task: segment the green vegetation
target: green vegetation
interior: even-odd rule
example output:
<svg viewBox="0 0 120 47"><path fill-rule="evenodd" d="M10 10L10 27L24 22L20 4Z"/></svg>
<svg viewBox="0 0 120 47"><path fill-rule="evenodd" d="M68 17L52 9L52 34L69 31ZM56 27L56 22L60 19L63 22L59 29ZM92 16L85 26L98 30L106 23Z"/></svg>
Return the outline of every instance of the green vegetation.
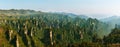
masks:
<svg viewBox="0 0 120 47"><path fill-rule="evenodd" d="M99 21L96 19L89 18L87 19L82 18L77 16L73 18L68 16L68 15L53 13L47 13L38 11L30 10L18 10L12 9L10 10L0 10L0 42L3 41L0 44L0 47L103 47L107 45L107 43L112 43L113 43L111 39L110 42L109 41L109 39L114 38L114 39L114 40L119 41L119 36L117 40L116 39L113 35L112 35L107 32L111 30L110 25ZM120 29L118 30L115 28L113 31L120 31ZM118 32L118 35L116 33L115 35L120 36ZM105 43L105 44L103 43L104 41ZM104 37L105 36L107 37Z"/></svg>

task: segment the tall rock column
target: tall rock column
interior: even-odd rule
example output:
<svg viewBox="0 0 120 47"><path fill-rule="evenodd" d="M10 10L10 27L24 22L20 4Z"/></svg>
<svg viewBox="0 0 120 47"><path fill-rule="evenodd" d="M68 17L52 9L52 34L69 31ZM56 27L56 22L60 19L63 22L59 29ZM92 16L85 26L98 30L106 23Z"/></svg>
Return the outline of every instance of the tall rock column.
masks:
<svg viewBox="0 0 120 47"><path fill-rule="evenodd" d="M19 43L18 34L17 36L16 39L17 37L16 42L16 47L19 47Z"/></svg>

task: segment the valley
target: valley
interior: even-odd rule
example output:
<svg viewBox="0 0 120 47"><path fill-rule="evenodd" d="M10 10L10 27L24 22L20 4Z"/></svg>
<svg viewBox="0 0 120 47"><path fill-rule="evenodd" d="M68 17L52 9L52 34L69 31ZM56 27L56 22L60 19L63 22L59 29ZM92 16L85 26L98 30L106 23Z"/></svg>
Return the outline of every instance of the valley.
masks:
<svg viewBox="0 0 120 47"><path fill-rule="evenodd" d="M61 13L53 13L37 11L31 10L26 10L22 9L20 10L12 9L10 10L0 10L0 47L101 47L112 46L110 45L115 44L115 46L120 46L120 45L117 45L120 43L119 36L120 29L118 24L115 24L113 29L110 23L104 22L101 21L94 18L87 17L83 15L77 16L79 15L73 15Z"/></svg>

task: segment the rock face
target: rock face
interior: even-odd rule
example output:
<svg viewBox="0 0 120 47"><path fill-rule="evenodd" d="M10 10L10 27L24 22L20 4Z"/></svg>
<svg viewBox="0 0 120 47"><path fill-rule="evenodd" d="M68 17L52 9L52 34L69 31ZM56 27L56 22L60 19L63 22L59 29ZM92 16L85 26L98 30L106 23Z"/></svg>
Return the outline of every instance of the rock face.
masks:
<svg viewBox="0 0 120 47"><path fill-rule="evenodd" d="M9 37L10 37L9 41L11 41L13 32L13 30L9 30Z"/></svg>
<svg viewBox="0 0 120 47"><path fill-rule="evenodd" d="M83 33L80 31L79 30L80 39L83 39Z"/></svg>
<svg viewBox="0 0 120 47"><path fill-rule="evenodd" d="M24 34L27 35L28 31L26 24L23 26L25 26L24 30L25 28Z"/></svg>
<svg viewBox="0 0 120 47"><path fill-rule="evenodd" d="M19 40L17 35L16 46L17 47L19 47Z"/></svg>
<svg viewBox="0 0 120 47"><path fill-rule="evenodd" d="M52 31L50 31L50 35L51 45L53 45L52 35Z"/></svg>

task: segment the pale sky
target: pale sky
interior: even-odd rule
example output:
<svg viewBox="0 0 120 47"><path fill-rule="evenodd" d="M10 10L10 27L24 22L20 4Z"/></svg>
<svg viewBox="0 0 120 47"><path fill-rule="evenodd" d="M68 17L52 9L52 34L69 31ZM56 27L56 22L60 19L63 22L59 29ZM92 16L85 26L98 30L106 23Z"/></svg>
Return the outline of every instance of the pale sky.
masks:
<svg viewBox="0 0 120 47"><path fill-rule="evenodd" d="M50 12L65 12L79 14L109 14L116 15L120 15L120 0L0 0L0 9L27 9L38 10Z"/></svg>

